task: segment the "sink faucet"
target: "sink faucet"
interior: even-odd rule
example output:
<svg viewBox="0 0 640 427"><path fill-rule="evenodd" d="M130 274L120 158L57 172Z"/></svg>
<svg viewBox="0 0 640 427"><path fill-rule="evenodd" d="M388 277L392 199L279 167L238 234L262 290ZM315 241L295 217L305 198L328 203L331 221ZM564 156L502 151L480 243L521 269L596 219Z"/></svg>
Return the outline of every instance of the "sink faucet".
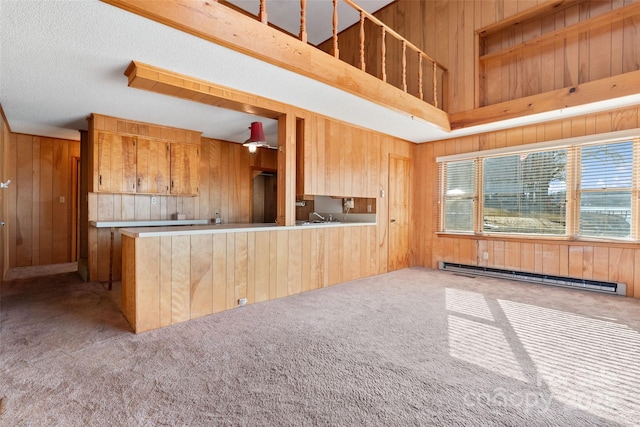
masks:
<svg viewBox="0 0 640 427"><path fill-rule="evenodd" d="M325 217L322 216L316 212L312 212L312 215L314 215L321 219L323 221L327 220L325 218Z"/></svg>

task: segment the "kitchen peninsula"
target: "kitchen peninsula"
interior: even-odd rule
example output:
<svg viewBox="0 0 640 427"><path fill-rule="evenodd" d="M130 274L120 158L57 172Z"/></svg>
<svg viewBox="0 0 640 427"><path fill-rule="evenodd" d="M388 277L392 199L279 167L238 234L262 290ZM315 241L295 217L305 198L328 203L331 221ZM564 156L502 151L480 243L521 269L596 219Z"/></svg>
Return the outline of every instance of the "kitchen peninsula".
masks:
<svg viewBox="0 0 640 427"><path fill-rule="evenodd" d="M273 224L238 224L135 228L121 229L122 241L122 303L123 313L136 333L152 330L244 305L292 295L379 273L378 257L378 229L375 222L363 223L325 223L296 226L280 226Z"/></svg>

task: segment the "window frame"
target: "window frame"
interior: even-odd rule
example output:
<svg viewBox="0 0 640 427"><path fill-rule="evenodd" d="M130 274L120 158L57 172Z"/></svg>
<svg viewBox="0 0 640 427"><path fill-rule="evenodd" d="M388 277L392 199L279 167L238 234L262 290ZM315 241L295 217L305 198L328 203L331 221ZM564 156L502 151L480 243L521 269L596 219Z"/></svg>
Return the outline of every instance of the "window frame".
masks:
<svg viewBox="0 0 640 427"><path fill-rule="evenodd" d="M440 191L438 198L440 204L438 226L438 234L472 235L488 237L554 240L565 240L632 243L640 241L640 198L640 128L610 133L536 143L439 157L435 158L439 168ZM559 234L504 232L483 231L484 193L484 159L492 157L498 157L536 152L552 151L566 148L566 189L565 212L565 233ZM611 144L624 142L632 142L632 172L630 237L580 235L581 162L580 158L582 148L590 146ZM475 160L476 174L473 231L452 231L444 229L445 199L445 178L446 164L466 160Z"/></svg>

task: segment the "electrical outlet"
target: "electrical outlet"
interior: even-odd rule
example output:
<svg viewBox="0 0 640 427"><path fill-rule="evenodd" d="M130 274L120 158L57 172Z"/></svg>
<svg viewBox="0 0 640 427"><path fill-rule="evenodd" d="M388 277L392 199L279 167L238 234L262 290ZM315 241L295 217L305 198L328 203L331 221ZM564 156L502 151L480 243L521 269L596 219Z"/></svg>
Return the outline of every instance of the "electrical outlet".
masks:
<svg viewBox="0 0 640 427"><path fill-rule="evenodd" d="M487 252L483 252L483 258L484 260L488 260L489 258L489 253Z"/></svg>
<svg viewBox="0 0 640 427"><path fill-rule="evenodd" d="M151 203L152 205L156 205L157 203L157 197L153 196L151 198Z"/></svg>
<svg viewBox="0 0 640 427"><path fill-rule="evenodd" d="M247 304L247 298L240 298L238 301L238 305L241 306L243 306Z"/></svg>

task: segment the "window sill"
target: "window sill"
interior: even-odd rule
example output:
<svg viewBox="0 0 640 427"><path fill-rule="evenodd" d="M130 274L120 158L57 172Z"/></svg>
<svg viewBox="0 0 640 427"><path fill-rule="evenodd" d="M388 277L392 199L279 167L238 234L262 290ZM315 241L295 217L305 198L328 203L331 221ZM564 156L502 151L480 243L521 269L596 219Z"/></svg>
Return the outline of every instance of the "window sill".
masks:
<svg viewBox="0 0 640 427"><path fill-rule="evenodd" d="M565 242L571 245L578 245L593 244L597 246L616 246L627 247L632 245L636 246L640 244L640 241L629 239L601 239L589 237L543 235L516 234L510 233L509 234L485 233L445 232L436 232L437 237L445 237L469 239L506 240L513 241L530 242L534 241L538 243L553 242L551 243Z"/></svg>

